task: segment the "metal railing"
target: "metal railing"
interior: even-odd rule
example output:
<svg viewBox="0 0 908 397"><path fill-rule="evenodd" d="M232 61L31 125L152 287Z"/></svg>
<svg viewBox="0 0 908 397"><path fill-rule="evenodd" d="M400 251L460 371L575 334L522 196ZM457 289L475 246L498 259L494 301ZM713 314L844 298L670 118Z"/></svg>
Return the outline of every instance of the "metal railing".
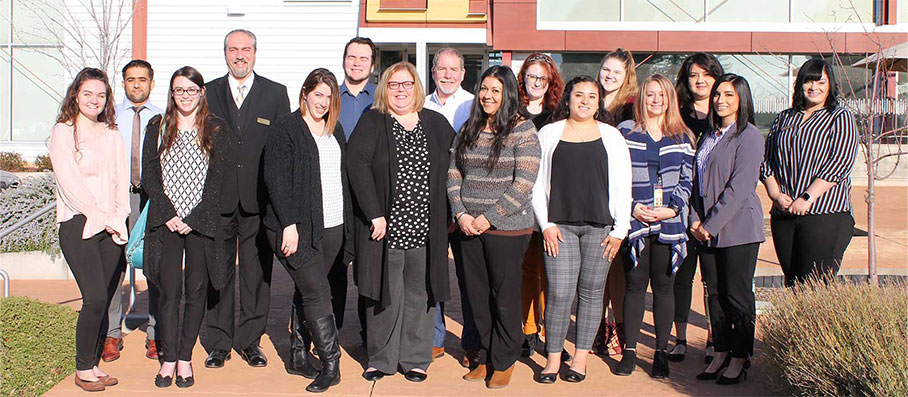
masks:
<svg viewBox="0 0 908 397"><path fill-rule="evenodd" d="M2 230L0 230L0 240L27 224L41 217L56 207L57 203L55 201L25 217L9 227ZM0 268L0 276L3 280L3 297L5 298L10 296L10 275L5 271Z"/></svg>

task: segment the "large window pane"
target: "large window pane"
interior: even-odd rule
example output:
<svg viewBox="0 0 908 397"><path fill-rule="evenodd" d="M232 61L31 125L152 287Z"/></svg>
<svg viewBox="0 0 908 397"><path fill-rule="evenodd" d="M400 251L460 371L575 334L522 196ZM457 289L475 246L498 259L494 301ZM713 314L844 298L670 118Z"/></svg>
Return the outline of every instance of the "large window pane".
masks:
<svg viewBox="0 0 908 397"><path fill-rule="evenodd" d="M792 0L792 22L801 23L873 23L873 0Z"/></svg>
<svg viewBox="0 0 908 397"><path fill-rule="evenodd" d="M14 53L13 84L13 129L12 138L17 141L30 140L43 140L47 138L54 123L66 84L63 80L63 67L57 60L39 51L24 49L16 49Z"/></svg>
<svg viewBox="0 0 908 397"><path fill-rule="evenodd" d="M620 21L620 0L538 0L538 3L540 20L547 21Z"/></svg>
<svg viewBox="0 0 908 397"><path fill-rule="evenodd" d="M62 37L63 5L63 0L32 0L26 1L14 0L13 20L14 42L21 44L49 44L58 43ZM8 11L8 4L4 8ZM5 2L10 0L2 0Z"/></svg>
<svg viewBox="0 0 908 397"><path fill-rule="evenodd" d="M733 0L710 0L707 21L712 22L761 22L784 23L789 22L789 0L765 0L755 1Z"/></svg>
<svg viewBox="0 0 908 397"><path fill-rule="evenodd" d="M9 97L9 58L6 47L0 50L0 141L7 141L10 139L9 123L9 114L8 109L10 109Z"/></svg>
<svg viewBox="0 0 908 397"><path fill-rule="evenodd" d="M633 22L701 22L704 15L704 4L703 0L648 0L644 1L625 1L624 21Z"/></svg>

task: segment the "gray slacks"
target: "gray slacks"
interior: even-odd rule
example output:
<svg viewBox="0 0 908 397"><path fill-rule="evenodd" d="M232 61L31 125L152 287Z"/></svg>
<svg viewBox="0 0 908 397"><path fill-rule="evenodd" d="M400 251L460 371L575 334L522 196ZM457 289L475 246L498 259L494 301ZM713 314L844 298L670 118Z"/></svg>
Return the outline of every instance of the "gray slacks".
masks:
<svg viewBox="0 0 908 397"><path fill-rule="evenodd" d="M426 370L432 361L433 331L436 307L434 302L428 302L427 283L427 246L406 250L388 249L388 279L390 294L390 305L382 309L377 302L371 302L366 311L368 366L387 374L397 373L398 365L404 373L414 369Z"/></svg>

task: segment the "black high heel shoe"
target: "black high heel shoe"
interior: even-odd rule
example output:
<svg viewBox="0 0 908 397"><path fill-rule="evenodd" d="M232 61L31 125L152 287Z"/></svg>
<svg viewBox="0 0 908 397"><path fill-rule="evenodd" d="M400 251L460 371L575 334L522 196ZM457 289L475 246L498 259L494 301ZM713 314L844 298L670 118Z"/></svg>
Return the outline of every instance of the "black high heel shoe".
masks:
<svg viewBox="0 0 908 397"><path fill-rule="evenodd" d="M705 370L696 376L696 380L715 380L719 377L719 373L730 364L731 357L729 353L725 359L716 372L706 372Z"/></svg>
<svg viewBox="0 0 908 397"><path fill-rule="evenodd" d="M679 362L683 361L686 355L687 349L687 343L686 339L676 339L675 344L672 349L668 354L668 360L672 362ZM678 349L682 351L681 353L677 353Z"/></svg>
<svg viewBox="0 0 908 397"><path fill-rule="evenodd" d="M732 385L740 383L746 380L747 370L742 368L737 377L731 378L724 376L724 374L716 380L716 384L721 385Z"/></svg>

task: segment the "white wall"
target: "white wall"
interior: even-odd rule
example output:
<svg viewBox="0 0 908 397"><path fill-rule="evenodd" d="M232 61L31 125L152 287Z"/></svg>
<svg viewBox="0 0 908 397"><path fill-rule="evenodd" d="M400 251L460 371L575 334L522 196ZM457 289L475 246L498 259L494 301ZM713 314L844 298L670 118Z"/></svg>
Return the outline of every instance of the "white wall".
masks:
<svg viewBox="0 0 908 397"><path fill-rule="evenodd" d="M237 28L249 29L257 36L258 46L255 68L256 73L287 86L292 109L296 108L298 93L304 79L313 68L325 67L334 72L340 83L343 79L342 58L344 46L357 32L359 1L333 1L229 0L202 0L189 2L177 0L150 0L148 7L147 59L155 69L156 86L152 94L152 102L162 107L166 104L166 92L171 74L178 68L187 65L197 68L208 81L227 74L223 51L223 40L226 33Z"/></svg>

